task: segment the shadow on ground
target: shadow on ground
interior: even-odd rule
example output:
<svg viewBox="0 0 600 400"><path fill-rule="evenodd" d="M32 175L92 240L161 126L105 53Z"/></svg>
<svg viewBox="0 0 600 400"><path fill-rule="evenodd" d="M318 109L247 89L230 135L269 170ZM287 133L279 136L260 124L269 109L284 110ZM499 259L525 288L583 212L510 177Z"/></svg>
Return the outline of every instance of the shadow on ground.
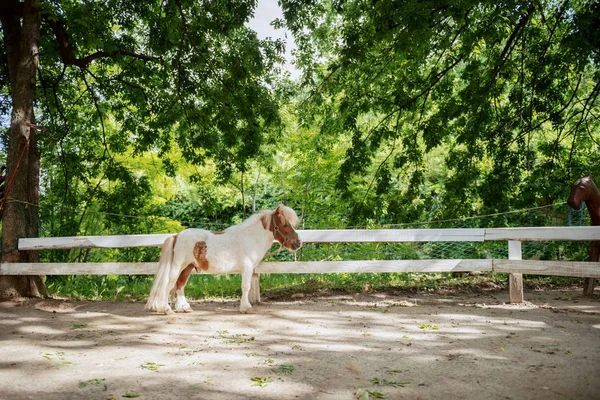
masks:
<svg viewBox="0 0 600 400"><path fill-rule="evenodd" d="M269 302L255 308L253 314L239 315L237 301L210 301L193 303L194 313L178 315L176 323L168 323L167 316L144 313L142 303L81 302L67 300L13 300L0 303L0 399L182 399L351 399L370 393L371 398L381 395L388 399L560 399L595 398L600 391L600 300L581 297L578 292L552 291L531 294L531 303L517 306L504 304L506 293L441 297L436 295L405 298L397 295L345 296Z"/></svg>

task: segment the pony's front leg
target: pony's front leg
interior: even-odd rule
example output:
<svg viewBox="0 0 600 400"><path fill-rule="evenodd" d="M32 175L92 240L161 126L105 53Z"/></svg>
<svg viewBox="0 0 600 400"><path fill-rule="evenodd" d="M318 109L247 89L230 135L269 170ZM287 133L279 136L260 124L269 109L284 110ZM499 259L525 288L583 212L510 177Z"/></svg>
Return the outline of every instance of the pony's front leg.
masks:
<svg viewBox="0 0 600 400"><path fill-rule="evenodd" d="M242 295L240 307L240 313L247 313L253 308L249 301L249 292L251 287L251 283L252 277L254 270L254 264L249 266L244 266L242 274Z"/></svg>
<svg viewBox="0 0 600 400"><path fill-rule="evenodd" d="M260 274L255 270L252 276L250 292L249 293L249 301L252 305L256 305L261 303L260 294Z"/></svg>

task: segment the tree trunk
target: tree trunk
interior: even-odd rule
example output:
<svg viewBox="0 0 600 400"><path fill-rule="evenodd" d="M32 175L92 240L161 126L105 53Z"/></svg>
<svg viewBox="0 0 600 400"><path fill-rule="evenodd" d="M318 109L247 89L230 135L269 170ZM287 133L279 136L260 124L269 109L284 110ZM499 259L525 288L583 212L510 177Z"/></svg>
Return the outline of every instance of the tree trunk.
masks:
<svg viewBox="0 0 600 400"><path fill-rule="evenodd" d="M2 211L2 262L39 262L39 254L35 252L18 252L18 238L38 236L38 213L40 158L37 146L37 131L28 125L34 122L33 106L36 93L36 75L40 37L40 22L39 0L26 0L22 7L22 20L18 1L8 1L3 4L4 9L1 14L5 46L8 57L10 88L13 107L9 136L6 177L6 192L10 189ZM0 297L17 296L35 297L46 296L47 292L43 279L39 276L0 276Z"/></svg>

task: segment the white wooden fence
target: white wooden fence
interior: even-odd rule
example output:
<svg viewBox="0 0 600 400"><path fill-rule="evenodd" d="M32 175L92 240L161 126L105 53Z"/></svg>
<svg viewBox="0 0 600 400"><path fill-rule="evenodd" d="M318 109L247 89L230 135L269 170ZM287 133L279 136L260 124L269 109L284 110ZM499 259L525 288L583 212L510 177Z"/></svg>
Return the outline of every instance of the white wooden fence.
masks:
<svg viewBox="0 0 600 400"><path fill-rule="evenodd" d="M451 259L417 260L269 262L261 262L258 273L305 273L382 272L450 272L487 271L509 273L509 294L511 303L523 302L522 274L532 274L600 278L600 262L522 260L520 244L524 241L583 241L600 240L600 227L555 227L460 229L396 229L374 230L301 230L297 232L304 243L403 242L463 242L508 241L508 259ZM66 275L89 274L103 275L108 274L154 274L159 266L157 262L111 262L103 263L0 263L0 275ZM160 246L170 234L154 234L148 235L98 236L19 239L19 251L93 248L116 248ZM258 294L258 275L253 283L255 293Z"/></svg>

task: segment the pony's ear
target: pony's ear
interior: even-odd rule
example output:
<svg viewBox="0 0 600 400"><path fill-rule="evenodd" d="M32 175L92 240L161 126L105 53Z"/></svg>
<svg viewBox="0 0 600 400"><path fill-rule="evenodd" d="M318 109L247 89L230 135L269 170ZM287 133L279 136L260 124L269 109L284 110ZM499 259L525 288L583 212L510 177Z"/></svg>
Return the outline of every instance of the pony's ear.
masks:
<svg viewBox="0 0 600 400"><path fill-rule="evenodd" d="M281 204L277 206L277 207L273 212L274 217L278 218L281 223L285 222L286 219L283 207L285 207Z"/></svg>
<svg viewBox="0 0 600 400"><path fill-rule="evenodd" d="M285 217L285 213L284 211L285 207L283 204L279 204L274 211L273 210L274 215L283 217L284 219Z"/></svg>
<svg viewBox="0 0 600 400"><path fill-rule="evenodd" d="M296 226L298 222L298 217L295 211L289 207L282 204L280 204L274 212L274 215L281 220L282 223L288 221L286 222L293 226Z"/></svg>

